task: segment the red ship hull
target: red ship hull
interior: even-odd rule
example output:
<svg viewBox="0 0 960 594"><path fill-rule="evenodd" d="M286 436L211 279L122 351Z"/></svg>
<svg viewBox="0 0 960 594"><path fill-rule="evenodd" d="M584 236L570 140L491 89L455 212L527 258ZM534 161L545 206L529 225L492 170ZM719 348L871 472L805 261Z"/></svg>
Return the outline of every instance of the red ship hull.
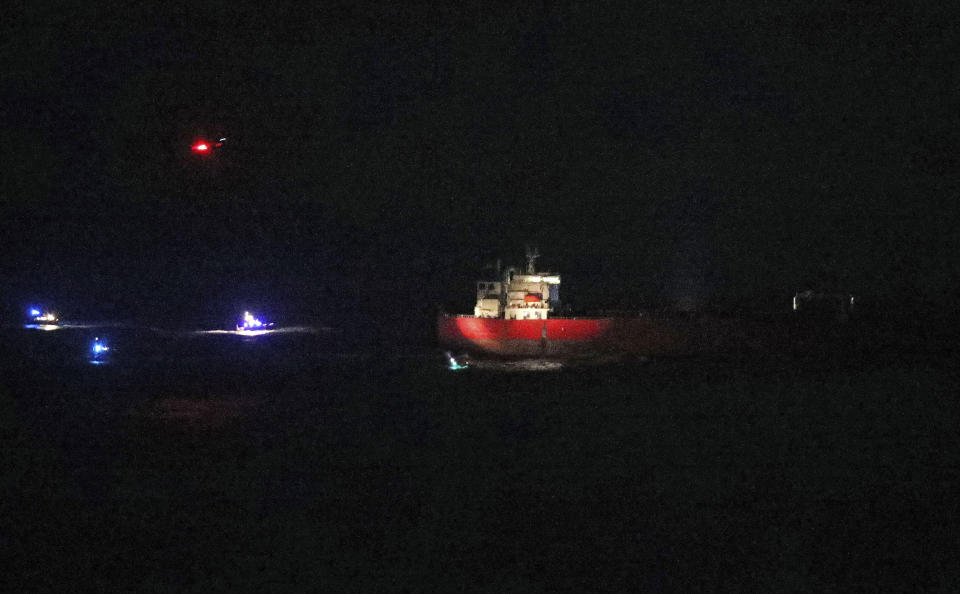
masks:
<svg viewBox="0 0 960 594"><path fill-rule="evenodd" d="M505 357L583 357L628 354L640 356L661 356L695 354L722 353L762 347L777 339L773 326L747 323L743 320L702 317L687 317L659 318L652 316L589 318L552 318L544 320L513 320L441 314L438 319L438 340L445 347Z"/></svg>

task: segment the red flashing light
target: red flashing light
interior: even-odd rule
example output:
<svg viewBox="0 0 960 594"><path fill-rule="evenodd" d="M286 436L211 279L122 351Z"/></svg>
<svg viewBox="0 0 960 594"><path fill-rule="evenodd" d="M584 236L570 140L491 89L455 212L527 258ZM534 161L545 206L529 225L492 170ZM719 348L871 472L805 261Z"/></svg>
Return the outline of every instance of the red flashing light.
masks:
<svg viewBox="0 0 960 594"><path fill-rule="evenodd" d="M208 152L210 148L208 144L204 142L198 142L191 147L194 152L203 153Z"/></svg>

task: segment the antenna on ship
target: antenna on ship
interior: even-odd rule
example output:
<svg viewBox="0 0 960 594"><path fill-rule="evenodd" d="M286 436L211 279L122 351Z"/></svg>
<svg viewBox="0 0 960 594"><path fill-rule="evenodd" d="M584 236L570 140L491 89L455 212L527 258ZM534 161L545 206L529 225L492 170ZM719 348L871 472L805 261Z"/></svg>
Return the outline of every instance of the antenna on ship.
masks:
<svg viewBox="0 0 960 594"><path fill-rule="evenodd" d="M532 247L528 245L526 248L526 252L527 268L526 273L531 275L535 273L535 265L536 259L540 257L540 255L537 247L534 246Z"/></svg>

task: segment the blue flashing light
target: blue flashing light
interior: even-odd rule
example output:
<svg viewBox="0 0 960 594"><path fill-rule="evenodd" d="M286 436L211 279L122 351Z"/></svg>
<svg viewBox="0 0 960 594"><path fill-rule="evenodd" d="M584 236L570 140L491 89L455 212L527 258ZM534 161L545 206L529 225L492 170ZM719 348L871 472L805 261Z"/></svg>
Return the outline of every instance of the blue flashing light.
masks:
<svg viewBox="0 0 960 594"><path fill-rule="evenodd" d="M241 331L262 329L266 326L264 323L249 312L244 312L242 323L236 327Z"/></svg>
<svg viewBox="0 0 960 594"><path fill-rule="evenodd" d="M32 317L36 317L41 315L41 311L35 308L30 308L29 311L29 315Z"/></svg>
<svg viewBox="0 0 960 594"><path fill-rule="evenodd" d="M108 351L110 347L106 346L97 336L94 341L92 346L92 350L95 357L99 356Z"/></svg>

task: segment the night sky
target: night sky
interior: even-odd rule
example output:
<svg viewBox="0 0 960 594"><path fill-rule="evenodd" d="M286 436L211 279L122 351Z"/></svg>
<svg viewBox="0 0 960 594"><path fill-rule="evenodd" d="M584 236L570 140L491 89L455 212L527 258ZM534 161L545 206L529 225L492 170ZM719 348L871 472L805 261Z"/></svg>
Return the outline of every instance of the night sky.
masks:
<svg viewBox="0 0 960 594"><path fill-rule="evenodd" d="M913 8L894 11L859 2L790 3L788 8L740 4L599 10L591 3L536 3L509 9L486 3L456 10L349 3L288 10L233 3L138 3L130 7L33 5L5 15L2 26L0 239L3 307L15 316L27 302L48 302L67 315L86 318L232 321L239 308L260 308L283 320L327 321L349 314L388 319L428 316L438 306L470 311L474 279L496 258L520 263L527 242L540 246L542 266L564 273L564 296L579 307L627 307L662 303L732 304L786 302L799 289L841 290L879 299L944 306L960 298L960 227L958 223L958 42L951 14ZM191 154L192 141L225 136L229 142L212 156Z"/></svg>

